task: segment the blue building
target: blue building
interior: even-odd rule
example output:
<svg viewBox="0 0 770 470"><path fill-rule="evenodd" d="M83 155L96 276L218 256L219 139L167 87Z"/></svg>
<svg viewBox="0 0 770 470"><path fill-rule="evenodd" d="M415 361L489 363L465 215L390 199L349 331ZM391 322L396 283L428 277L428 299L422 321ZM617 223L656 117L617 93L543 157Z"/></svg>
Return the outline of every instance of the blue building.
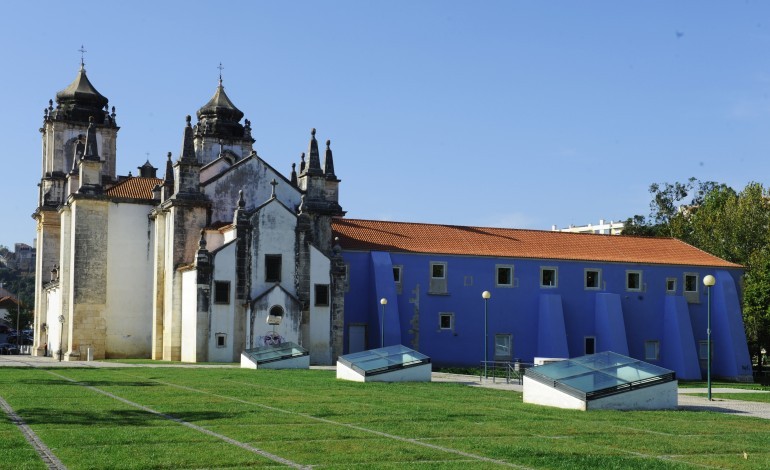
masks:
<svg viewBox="0 0 770 470"><path fill-rule="evenodd" d="M717 278L711 294L712 372L715 377L750 381L752 372L741 313L739 290L742 268L675 239L613 236L542 231L392 222L338 218L331 222L347 268L347 288L344 300L345 324L345 354L379 346L383 335L385 345L401 343L430 356L438 366L476 366L486 357L490 360L532 362L535 357L565 358L609 350L673 369L679 379L699 379L706 375L708 296L702 280L709 274ZM491 294L487 301L481 295L485 290Z"/></svg>

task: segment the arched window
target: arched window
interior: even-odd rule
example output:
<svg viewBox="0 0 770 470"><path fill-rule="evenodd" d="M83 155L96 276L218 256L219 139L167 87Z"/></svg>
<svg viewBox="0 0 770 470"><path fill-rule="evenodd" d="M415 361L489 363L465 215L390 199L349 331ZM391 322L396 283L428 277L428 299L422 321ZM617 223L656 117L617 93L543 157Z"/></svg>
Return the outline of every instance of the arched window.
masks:
<svg viewBox="0 0 770 470"><path fill-rule="evenodd" d="M267 324L272 325L280 325L282 318L284 314L284 310L280 305L275 305L270 308L269 313L267 319Z"/></svg>

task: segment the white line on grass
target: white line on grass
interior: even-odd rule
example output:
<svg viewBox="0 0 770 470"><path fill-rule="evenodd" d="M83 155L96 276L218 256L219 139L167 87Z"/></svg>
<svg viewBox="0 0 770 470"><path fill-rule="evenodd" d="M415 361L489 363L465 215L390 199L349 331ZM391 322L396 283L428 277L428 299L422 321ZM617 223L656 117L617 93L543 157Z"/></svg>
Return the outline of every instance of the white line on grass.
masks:
<svg viewBox="0 0 770 470"><path fill-rule="evenodd" d="M0 397L0 406L5 412L13 423L18 426L25 438L33 447L47 467L52 470L66 470L66 467L55 455L38 437L35 433L2 397Z"/></svg>
<svg viewBox="0 0 770 470"><path fill-rule="evenodd" d="M167 414L162 413L140 404L131 401L87 384L51 371L46 371L51 374L124 403L155 415L159 416L200 432L217 438L226 442L274 461L288 466L293 468L304 469L310 468L279 456L257 448L245 443L238 441L226 436L212 431L202 427Z"/></svg>
<svg viewBox="0 0 770 470"><path fill-rule="evenodd" d="M366 428L348 423L342 423L304 413L296 412L245 400L230 396L217 394L194 388L139 376L131 376L150 380L165 385L199 393L259 407L269 410L286 414L300 416L309 419L325 423L348 428L364 432L399 441L413 444L444 452L451 453L475 460L525 470L533 470L531 468L455 449L441 446L415 439L400 436Z"/></svg>

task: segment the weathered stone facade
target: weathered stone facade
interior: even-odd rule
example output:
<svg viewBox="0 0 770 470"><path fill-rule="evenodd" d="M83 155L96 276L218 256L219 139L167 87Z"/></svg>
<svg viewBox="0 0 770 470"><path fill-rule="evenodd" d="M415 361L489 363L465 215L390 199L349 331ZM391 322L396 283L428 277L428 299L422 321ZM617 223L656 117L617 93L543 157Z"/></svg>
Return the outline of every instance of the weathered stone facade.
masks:
<svg viewBox="0 0 770 470"><path fill-rule="evenodd" d="M332 248L331 219L344 214L338 202L338 186L329 141L322 168L314 129L309 143L310 164L301 163L300 176L284 177L254 152L251 126L226 95L221 79L213 97L198 112L196 125L188 115L180 152L175 160L170 152L162 180L149 161L139 168L139 177L116 176L116 115L105 97L95 91L82 66L74 82L56 96L56 109L51 101L43 116L43 171L37 212L38 238L35 353L52 355L61 349L63 360L82 360L89 352L94 358L129 357L192 361L237 361L242 350L270 341L294 341L307 346L315 363L330 363L342 352L344 269L340 254ZM58 272L56 281L48 281L52 270Z"/></svg>

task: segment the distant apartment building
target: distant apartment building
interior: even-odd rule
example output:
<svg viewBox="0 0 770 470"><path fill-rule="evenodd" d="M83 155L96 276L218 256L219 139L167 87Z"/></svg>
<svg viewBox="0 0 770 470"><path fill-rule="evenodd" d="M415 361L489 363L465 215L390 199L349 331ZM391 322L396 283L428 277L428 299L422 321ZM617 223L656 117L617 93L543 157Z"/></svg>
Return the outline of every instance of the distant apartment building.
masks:
<svg viewBox="0 0 770 470"><path fill-rule="evenodd" d="M21 271L28 272L33 271L35 267L36 251L34 247L23 243L16 243L14 246L14 263L16 268Z"/></svg>
<svg viewBox="0 0 770 470"><path fill-rule="evenodd" d="M561 229L557 228L557 225L552 225L552 231L568 232L573 233L586 233L601 234L620 235L624 227L624 222L607 221L600 219L598 225L590 224L577 226L573 225L569 225L568 227Z"/></svg>

